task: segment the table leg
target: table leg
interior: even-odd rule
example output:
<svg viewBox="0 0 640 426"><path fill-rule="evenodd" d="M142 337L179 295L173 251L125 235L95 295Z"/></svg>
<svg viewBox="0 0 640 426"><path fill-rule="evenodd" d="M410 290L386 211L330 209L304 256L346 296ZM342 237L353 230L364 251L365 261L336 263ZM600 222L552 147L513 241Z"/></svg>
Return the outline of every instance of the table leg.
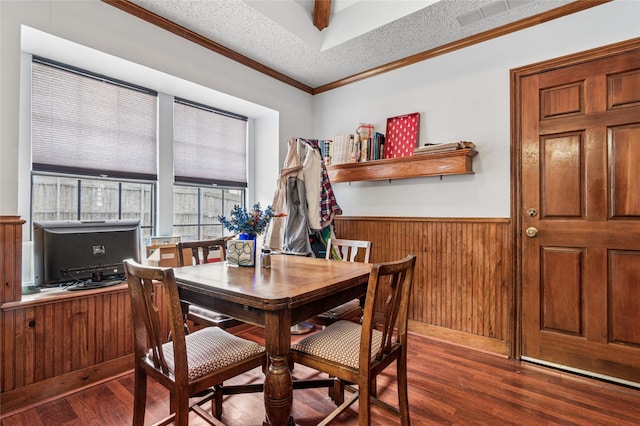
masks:
<svg viewBox="0 0 640 426"><path fill-rule="evenodd" d="M279 312L269 311L265 313L265 345L268 356L268 367L265 378L264 387L264 398L266 417L264 425L275 426L294 425L293 419L291 415L293 392L292 376L288 364L288 354L291 342L290 327L290 311Z"/></svg>

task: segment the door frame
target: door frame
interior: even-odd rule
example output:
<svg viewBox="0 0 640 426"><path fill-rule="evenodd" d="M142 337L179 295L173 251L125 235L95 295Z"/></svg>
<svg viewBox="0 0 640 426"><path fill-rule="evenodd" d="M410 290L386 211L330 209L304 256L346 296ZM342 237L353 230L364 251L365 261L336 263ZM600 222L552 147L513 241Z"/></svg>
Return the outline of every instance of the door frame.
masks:
<svg viewBox="0 0 640 426"><path fill-rule="evenodd" d="M537 74L588 62L628 52L640 48L640 37L564 56L528 65L510 70L511 118L511 159L511 207L512 229L513 269L514 284L511 301L513 308L513 327L511 331L513 338L509 356L516 359L520 359L522 355L522 248L521 242L523 209L522 202L522 139L521 128L522 112L521 108L522 96L522 80L526 77Z"/></svg>

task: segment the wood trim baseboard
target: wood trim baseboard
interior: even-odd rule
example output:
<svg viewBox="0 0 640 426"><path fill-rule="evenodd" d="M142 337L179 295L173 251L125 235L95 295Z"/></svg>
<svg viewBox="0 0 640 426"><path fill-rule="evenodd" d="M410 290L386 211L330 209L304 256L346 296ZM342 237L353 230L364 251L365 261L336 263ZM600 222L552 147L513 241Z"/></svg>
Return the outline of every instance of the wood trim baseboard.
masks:
<svg viewBox="0 0 640 426"><path fill-rule="evenodd" d="M468 218L446 217L420 217L378 216L341 216L334 216L334 220L343 221L355 221L359 222L364 221L383 222L396 221L409 222L419 222L456 223L511 223L511 218Z"/></svg>
<svg viewBox="0 0 640 426"><path fill-rule="evenodd" d="M508 344L504 341L445 328L416 321L409 320L408 331L424 336L449 343L472 348L478 350L506 357L510 356Z"/></svg>
<svg viewBox="0 0 640 426"><path fill-rule="evenodd" d="M75 371L11 390L0 394L0 419L12 415L36 405L73 393L129 372L134 368L134 358L133 354Z"/></svg>

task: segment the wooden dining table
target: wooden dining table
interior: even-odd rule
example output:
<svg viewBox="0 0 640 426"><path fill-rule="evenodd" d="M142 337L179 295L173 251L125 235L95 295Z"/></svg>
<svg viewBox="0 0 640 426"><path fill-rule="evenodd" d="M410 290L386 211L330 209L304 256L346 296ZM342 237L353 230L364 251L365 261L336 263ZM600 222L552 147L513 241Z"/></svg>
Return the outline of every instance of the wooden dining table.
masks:
<svg viewBox="0 0 640 426"><path fill-rule="evenodd" d="M254 267L231 266L224 262L175 268L175 275L181 299L236 318L241 321L265 328L265 343L268 359L268 366L264 383L265 425L277 426L295 424L291 414L293 395L293 383L288 361L288 355L291 342L291 325L301 322L334 307L365 294L371 264L359 262L347 262L298 256L272 255L271 268L262 268L259 263Z"/></svg>

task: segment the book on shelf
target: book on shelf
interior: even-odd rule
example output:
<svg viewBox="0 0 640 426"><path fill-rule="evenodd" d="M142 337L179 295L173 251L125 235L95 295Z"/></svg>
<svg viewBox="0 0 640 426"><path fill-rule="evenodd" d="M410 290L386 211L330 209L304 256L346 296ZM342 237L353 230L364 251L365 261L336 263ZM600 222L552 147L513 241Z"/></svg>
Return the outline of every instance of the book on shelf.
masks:
<svg viewBox="0 0 640 426"><path fill-rule="evenodd" d="M359 136L361 140L365 140L373 137L374 128L374 124L364 123L360 123L357 129L356 130L357 135Z"/></svg>
<svg viewBox="0 0 640 426"><path fill-rule="evenodd" d="M385 135L381 133L375 131L373 144L374 152L373 159L378 160L383 158L385 138Z"/></svg>
<svg viewBox="0 0 640 426"><path fill-rule="evenodd" d="M325 164L325 166L327 166L331 164L331 149L332 141L330 140L321 140L320 143L321 152L322 158Z"/></svg>
<svg viewBox="0 0 640 426"><path fill-rule="evenodd" d="M475 144L471 142L467 141L460 141L456 142L428 145L420 147L416 147L414 151L414 155L431 154L456 151L462 149L475 149Z"/></svg>
<svg viewBox="0 0 640 426"><path fill-rule="evenodd" d="M354 145L354 135L350 134L343 135L339 135L334 137L332 141L330 149L331 153L330 158L330 164L334 165L347 163L351 162Z"/></svg>
<svg viewBox="0 0 640 426"><path fill-rule="evenodd" d="M361 161L362 149L362 142L358 134L355 134L354 137L353 147L351 153L350 162L352 163Z"/></svg>
<svg viewBox="0 0 640 426"><path fill-rule="evenodd" d="M360 160L360 162L363 162L368 161L370 148L370 139L368 138L362 140L362 150Z"/></svg>

